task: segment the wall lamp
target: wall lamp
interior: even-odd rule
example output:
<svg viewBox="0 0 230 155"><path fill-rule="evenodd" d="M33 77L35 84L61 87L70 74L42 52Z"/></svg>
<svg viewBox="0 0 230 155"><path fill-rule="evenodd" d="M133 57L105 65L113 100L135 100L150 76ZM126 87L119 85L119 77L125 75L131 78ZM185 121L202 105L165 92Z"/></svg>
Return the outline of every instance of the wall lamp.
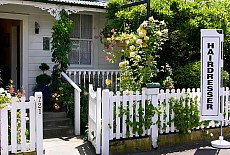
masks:
<svg viewBox="0 0 230 155"><path fill-rule="evenodd" d="M39 34L40 25L36 22L35 23L35 34Z"/></svg>

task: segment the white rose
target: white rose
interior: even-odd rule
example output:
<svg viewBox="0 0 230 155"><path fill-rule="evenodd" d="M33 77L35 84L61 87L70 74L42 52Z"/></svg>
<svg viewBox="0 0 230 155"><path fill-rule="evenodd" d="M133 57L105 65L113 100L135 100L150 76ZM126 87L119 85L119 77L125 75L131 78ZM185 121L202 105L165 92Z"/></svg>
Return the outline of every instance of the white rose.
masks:
<svg viewBox="0 0 230 155"><path fill-rule="evenodd" d="M4 93L4 89L2 88L0 88L0 94Z"/></svg>
<svg viewBox="0 0 230 155"><path fill-rule="evenodd" d="M142 44L142 39L137 39L136 42L138 44Z"/></svg>

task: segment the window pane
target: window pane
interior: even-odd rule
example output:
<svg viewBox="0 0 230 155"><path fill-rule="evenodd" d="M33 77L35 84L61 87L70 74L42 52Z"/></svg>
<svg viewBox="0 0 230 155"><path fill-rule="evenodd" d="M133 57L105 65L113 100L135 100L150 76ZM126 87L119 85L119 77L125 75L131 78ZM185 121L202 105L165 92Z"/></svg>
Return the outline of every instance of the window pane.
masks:
<svg viewBox="0 0 230 155"><path fill-rule="evenodd" d="M84 39L92 39L92 15L81 15L81 38Z"/></svg>
<svg viewBox="0 0 230 155"><path fill-rule="evenodd" d="M74 21L73 22L73 29L71 34L71 38L80 38L80 15L78 14L73 14L71 15L70 16L70 20Z"/></svg>
<svg viewBox="0 0 230 155"><path fill-rule="evenodd" d="M80 51L80 64L90 65L91 63L91 41L81 41L80 44L80 48L81 46Z"/></svg>
<svg viewBox="0 0 230 155"><path fill-rule="evenodd" d="M79 41L73 40L72 43L72 50L68 55L69 60L70 64L79 64L79 60L80 50L80 46Z"/></svg>

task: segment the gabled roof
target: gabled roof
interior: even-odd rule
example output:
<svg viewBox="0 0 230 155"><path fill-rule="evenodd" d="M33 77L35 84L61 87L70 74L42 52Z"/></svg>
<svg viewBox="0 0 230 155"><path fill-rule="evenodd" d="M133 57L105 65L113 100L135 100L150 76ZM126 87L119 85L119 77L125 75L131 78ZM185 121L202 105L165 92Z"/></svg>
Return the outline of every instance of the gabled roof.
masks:
<svg viewBox="0 0 230 155"><path fill-rule="evenodd" d="M106 4L106 2L109 0L25 0L28 1L33 1L38 2L51 3L56 4L71 5L69 6L75 5L86 6L91 7L95 7L104 8Z"/></svg>

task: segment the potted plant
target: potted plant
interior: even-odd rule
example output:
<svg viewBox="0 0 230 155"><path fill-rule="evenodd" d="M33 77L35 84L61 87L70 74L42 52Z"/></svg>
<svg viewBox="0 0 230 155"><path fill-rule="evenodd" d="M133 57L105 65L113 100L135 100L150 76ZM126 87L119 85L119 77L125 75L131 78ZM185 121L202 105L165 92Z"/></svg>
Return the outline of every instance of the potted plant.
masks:
<svg viewBox="0 0 230 155"><path fill-rule="evenodd" d="M51 76L46 74L45 71L48 71L50 67L45 63L41 63L40 67L39 65L40 71L41 69L43 73L37 76L36 79L36 86L34 88L34 92L39 91L40 91L44 94L43 95L44 110L47 111L51 110L52 107L51 102L51 91L52 93L50 86Z"/></svg>

